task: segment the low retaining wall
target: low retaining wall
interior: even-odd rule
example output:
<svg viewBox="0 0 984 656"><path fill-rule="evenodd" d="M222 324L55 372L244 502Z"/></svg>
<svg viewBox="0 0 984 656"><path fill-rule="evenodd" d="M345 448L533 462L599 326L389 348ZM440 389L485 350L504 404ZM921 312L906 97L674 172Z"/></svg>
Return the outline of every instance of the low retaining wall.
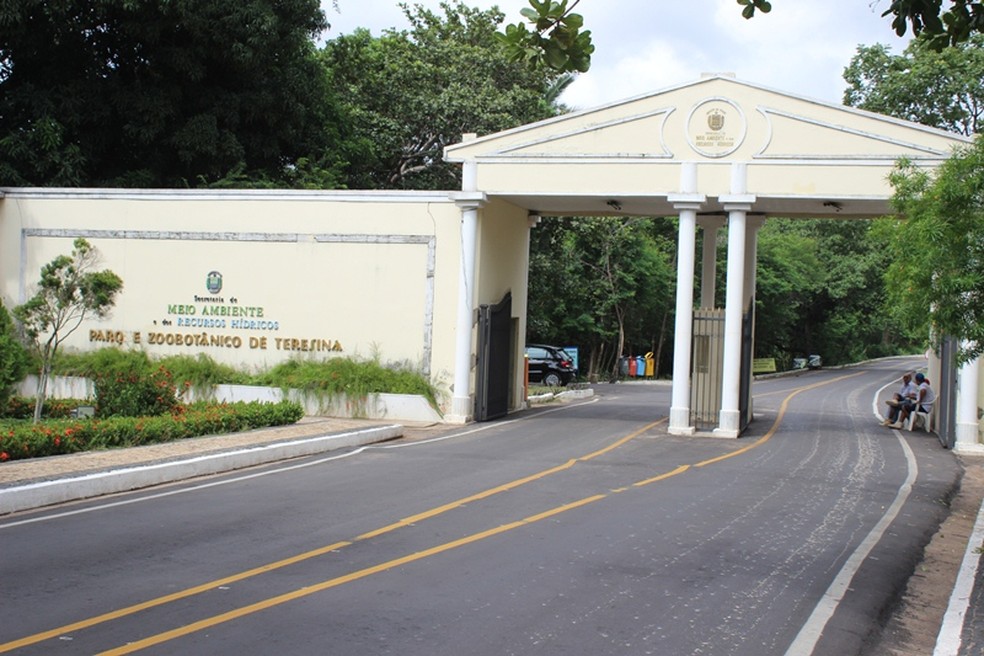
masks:
<svg viewBox="0 0 984 656"><path fill-rule="evenodd" d="M443 423L444 419L423 396L379 393L369 395L363 399L353 400L343 395L329 397L290 389L285 397L301 404L306 415L352 418L381 419L399 421L431 423ZM236 385L218 385L201 393L191 389L185 395L188 401L205 400L219 402L255 401L277 403L285 399L284 390L269 387ZM95 399L95 389L91 380L79 377L53 377L48 383L48 398ZM37 386L37 376L31 375L21 382L16 393L22 396L34 397Z"/></svg>

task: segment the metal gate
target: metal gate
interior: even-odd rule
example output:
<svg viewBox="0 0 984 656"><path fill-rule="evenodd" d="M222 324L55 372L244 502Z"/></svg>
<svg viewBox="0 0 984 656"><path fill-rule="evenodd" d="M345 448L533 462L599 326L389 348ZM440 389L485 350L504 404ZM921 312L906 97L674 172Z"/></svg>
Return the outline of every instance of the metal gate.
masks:
<svg viewBox="0 0 984 656"><path fill-rule="evenodd" d="M476 395L474 416L476 421L485 421L506 415L508 410L510 379L509 372L512 353L511 332L511 294L507 294L497 305L480 305L478 315L478 351L476 381Z"/></svg>
<svg viewBox="0 0 984 656"><path fill-rule="evenodd" d="M698 430L714 429L719 426L724 370L723 358L725 326L725 309L698 309L693 312L693 343L691 389L691 425ZM751 365L753 346L753 311L751 310L742 317L742 339L740 357L739 402L739 431L743 431L751 421L750 398Z"/></svg>
<svg viewBox="0 0 984 656"><path fill-rule="evenodd" d="M955 358L958 348L958 341L953 338L945 338L942 343L940 351L940 380L930 383L936 387L938 398L936 402L935 416L936 430L940 443L946 448L954 448L956 435L956 400L958 367Z"/></svg>
<svg viewBox="0 0 984 656"><path fill-rule="evenodd" d="M691 425L698 430L708 430L718 426L721 401L725 315L724 309L699 309L694 311L693 320L693 340L691 394Z"/></svg>

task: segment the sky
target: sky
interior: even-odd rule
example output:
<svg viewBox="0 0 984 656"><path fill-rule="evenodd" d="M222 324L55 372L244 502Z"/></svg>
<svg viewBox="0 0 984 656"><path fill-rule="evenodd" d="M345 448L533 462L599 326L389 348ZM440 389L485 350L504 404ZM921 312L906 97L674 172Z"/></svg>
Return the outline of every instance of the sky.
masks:
<svg viewBox="0 0 984 656"><path fill-rule="evenodd" d="M596 47L590 70L577 78L560 99L573 109L585 109L665 89L699 79L702 73L733 73L737 79L819 100L841 104L845 87L843 72L860 45L884 44L900 55L909 39L896 37L889 18L881 18L891 0L772 0L773 11L745 21L736 0L581 0L574 11L583 15ZM408 28L398 0L337 0L340 11L336 12L330 0L321 1L331 27L327 39L364 27L377 36L386 28ZM528 0L464 0L467 6L489 8L496 4L506 13L506 22L521 22L520 10L528 6ZM440 13L439 0L410 0Z"/></svg>

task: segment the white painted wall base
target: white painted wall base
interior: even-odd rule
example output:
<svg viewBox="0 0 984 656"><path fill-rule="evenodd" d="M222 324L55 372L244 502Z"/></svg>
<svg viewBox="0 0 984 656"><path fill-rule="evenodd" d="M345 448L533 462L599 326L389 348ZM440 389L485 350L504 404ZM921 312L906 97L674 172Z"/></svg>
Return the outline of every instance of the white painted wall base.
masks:
<svg viewBox="0 0 984 656"><path fill-rule="evenodd" d="M443 417L421 395L379 394L370 394L364 400L351 400L344 395L325 397L292 389L286 397L303 405L305 415L351 418L360 418L429 423L454 423ZM278 388L238 385L218 385L202 394L190 389L185 397L187 401L204 400L219 402L264 402L277 403L284 399L283 391ZM95 396L94 385L88 379L75 377L53 377L49 382L48 398L65 398L93 400ZM23 396L34 397L37 386L37 377L31 375L17 387L17 393Z"/></svg>

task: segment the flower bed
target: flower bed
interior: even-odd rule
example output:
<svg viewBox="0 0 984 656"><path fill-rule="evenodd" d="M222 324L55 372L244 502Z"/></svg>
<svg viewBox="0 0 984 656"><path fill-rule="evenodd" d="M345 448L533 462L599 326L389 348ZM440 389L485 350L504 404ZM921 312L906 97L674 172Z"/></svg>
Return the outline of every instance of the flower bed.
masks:
<svg viewBox="0 0 984 656"><path fill-rule="evenodd" d="M144 417L111 417L103 419L52 419L36 425L22 421L0 421L0 462L12 460L72 453L97 449L128 447L172 441L185 438L242 431L262 427L293 424L303 417L303 409L298 403L285 401L278 403L243 402L222 404L197 403L178 407L174 414Z"/></svg>

